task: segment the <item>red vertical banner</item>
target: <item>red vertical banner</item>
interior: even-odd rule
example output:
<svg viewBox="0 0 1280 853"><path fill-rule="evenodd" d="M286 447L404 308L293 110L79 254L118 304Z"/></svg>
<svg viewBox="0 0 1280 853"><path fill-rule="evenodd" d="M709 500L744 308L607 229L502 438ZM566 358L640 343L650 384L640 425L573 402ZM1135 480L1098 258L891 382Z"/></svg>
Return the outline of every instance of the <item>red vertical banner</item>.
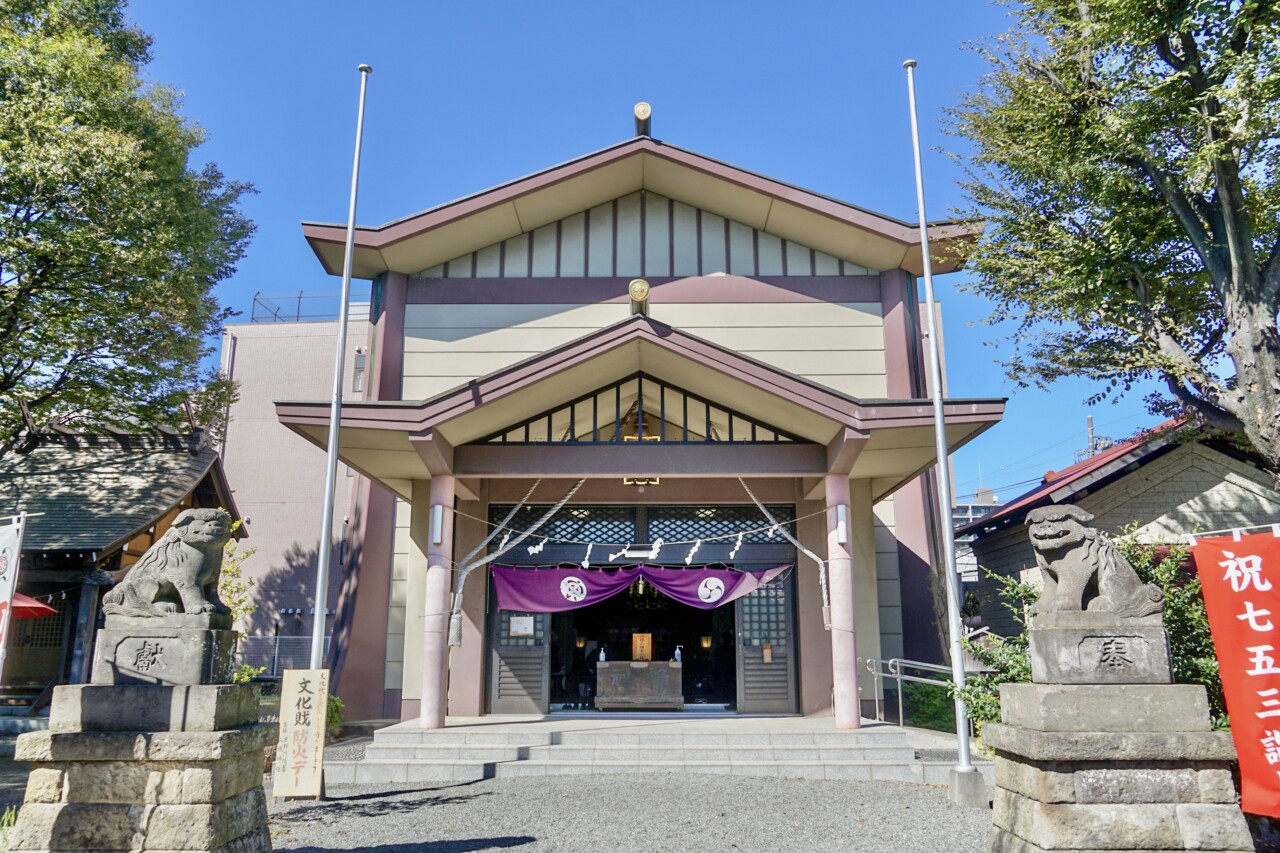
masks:
<svg viewBox="0 0 1280 853"><path fill-rule="evenodd" d="M1241 772L1243 811L1256 814L1280 817L1280 536L1271 532L1234 538L1230 536L1201 539L1191 548L1201 582Z"/></svg>

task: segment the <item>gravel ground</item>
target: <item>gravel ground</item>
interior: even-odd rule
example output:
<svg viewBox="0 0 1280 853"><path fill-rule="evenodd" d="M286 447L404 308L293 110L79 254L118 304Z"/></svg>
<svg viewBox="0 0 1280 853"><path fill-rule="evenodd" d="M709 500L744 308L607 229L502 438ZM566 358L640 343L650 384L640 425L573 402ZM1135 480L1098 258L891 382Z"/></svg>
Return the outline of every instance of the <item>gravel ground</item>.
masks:
<svg viewBox="0 0 1280 853"><path fill-rule="evenodd" d="M892 850L901 853L978 853L986 850L991 817L988 809L958 809L948 802L945 788L884 782L818 781L706 775L618 775L523 778L424 786L412 792L386 793L371 786L334 786L326 803L293 802L272 804L271 832L275 850L302 853L336 850L418 853L466 853L507 849L569 853L645 853L795 851L807 853Z"/></svg>

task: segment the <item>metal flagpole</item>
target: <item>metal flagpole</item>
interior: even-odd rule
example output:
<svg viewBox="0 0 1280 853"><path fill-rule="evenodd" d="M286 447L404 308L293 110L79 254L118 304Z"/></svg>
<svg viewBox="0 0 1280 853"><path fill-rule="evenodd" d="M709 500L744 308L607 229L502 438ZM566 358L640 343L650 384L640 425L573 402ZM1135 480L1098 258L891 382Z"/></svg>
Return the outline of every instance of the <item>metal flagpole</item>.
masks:
<svg viewBox="0 0 1280 853"><path fill-rule="evenodd" d="M367 81L372 69L368 64L361 64L358 69L361 75L359 102L344 259L338 336L327 448L327 466L315 590L313 626L310 661L310 669L322 669L324 661L324 640L327 623L327 588L331 562L334 501L338 458L339 434L342 400L344 364L352 271L356 209Z"/></svg>
<svg viewBox="0 0 1280 853"><path fill-rule="evenodd" d="M965 682L961 621L959 611L959 586L956 568L950 476L945 431L942 380L930 251L925 210L925 200L915 91L914 70L917 61L909 59L903 63L907 75L915 170L926 306L928 347L936 445L938 499L946 577L947 610L953 681L958 690ZM958 694L955 701L958 754L956 772L974 772L971 761L967 709Z"/></svg>

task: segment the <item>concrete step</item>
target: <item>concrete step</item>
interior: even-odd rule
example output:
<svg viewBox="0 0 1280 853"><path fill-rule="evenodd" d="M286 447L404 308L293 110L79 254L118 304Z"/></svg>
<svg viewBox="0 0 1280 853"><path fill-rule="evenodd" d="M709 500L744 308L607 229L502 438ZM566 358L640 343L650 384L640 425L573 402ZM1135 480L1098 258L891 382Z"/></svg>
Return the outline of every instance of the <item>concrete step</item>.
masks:
<svg viewBox="0 0 1280 853"><path fill-rule="evenodd" d="M445 759L431 760L393 761L367 760L360 761L333 761L324 763L325 784L359 784L380 785L402 783L433 782L468 782L493 777L495 762L462 761Z"/></svg>
<svg viewBox="0 0 1280 853"><path fill-rule="evenodd" d="M489 762L439 760L327 762L324 769L327 784L390 784L428 782L465 782L491 778L555 775L597 775L665 773L770 776L788 778L908 782L947 785L951 763L889 760L826 761L808 762L801 761L627 760L576 760L553 758ZM989 784L993 784L994 771L992 764L983 762L975 766Z"/></svg>
<svg viewBox="0 0 1280 853"><path fill-rule="evenodd" d="M559 758L571 760L624 759L665 761L670 760L689 760L685 756L696 756L698 760L720 761L725 760L864 760L871 759L913 761L916 755L907 743L878 743L843 745L710 745L682 746L618 744L606 742L578 745L488 746L436 744L422 745L380 745L376 741L365 748L365 759L376 761L435 759L486 761Z"/></svg>
<svg viewBox="0 0 1280 853"><path fill-rule="evenodd" d="M855 746L886 744L901 745L907 742L902 732L857 731L849 732L775 733L730 733L722 732L644 733L597 730L525 732L488 732L433 730L412 732L375 732L373 745L378 747L459 746L541 746L559 745L658 746L682 747L691 746L725 746L731 748L757 746Z"/></svg>
<svg viewBox="0 0 1280 853"><path fill-rule="evenodd" d="M542 746L520 748L520 757L530 760L593 760L678 761L686 764L724 762L759 762L764 761L787 762L890 760L909 762L916 760L914 751L909 745L883 744L848 746L788 745L782 746L757 745L743 746L622 746L598 743L586 746L572 745Z"/></svg>
<svg viewBox="0 0 1280 853"><path fill-rule="evenodd" d="M374 746L387 746L449 745L456 746L517 746L548 745L554 742L553 737L560 734L556 732L490 732L432 730L407 732L379 731L374 733Z"/></svg>
<svg viewBox="0 0 1280 853"><path fill-rule="evenodd" d="M483 762L514 760L521 758L523 750L536 749L553 749L547 746L529 747L506 745L434 744L426 745L383 745L376 741L365 748L365 759L372 761L428 760L432 759Z"/></svg>
<svg viewBox="0 0 1280 853"><path fill-rule="evenodd" d="M619 760L573 761L553 759L498 763L494 766L495 776L501 778L552 775L598 775L664 773L781 777L785 778L898 781L919 783L928 782L925 766L919 762L881 761L780 762L770 761L685 762L681 761L623 761ZM946 783L945 769L940 783Z"/></svg>

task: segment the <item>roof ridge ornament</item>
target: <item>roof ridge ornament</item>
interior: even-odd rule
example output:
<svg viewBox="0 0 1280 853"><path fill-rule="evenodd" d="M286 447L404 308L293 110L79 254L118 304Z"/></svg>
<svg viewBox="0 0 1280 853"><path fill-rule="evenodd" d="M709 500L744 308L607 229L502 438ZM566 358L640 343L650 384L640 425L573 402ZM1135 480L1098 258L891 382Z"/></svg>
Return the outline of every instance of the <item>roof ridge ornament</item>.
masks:
<svg viewBox="0 0 1280 853"><path fill-rule="evenodd" d="M646 279L640 278L635 278L628 284L628 292L630 299L630 311L631 315L649 316L649 305L650 285Z"/></svg>
<svg viewBox="0 0 1280 853"><path fill-rule="evenodd" d="M651 137L651 126L652 108L649 103L642 101L635 104L633 109L635 124L635 135L638 137Z"/></svg>

